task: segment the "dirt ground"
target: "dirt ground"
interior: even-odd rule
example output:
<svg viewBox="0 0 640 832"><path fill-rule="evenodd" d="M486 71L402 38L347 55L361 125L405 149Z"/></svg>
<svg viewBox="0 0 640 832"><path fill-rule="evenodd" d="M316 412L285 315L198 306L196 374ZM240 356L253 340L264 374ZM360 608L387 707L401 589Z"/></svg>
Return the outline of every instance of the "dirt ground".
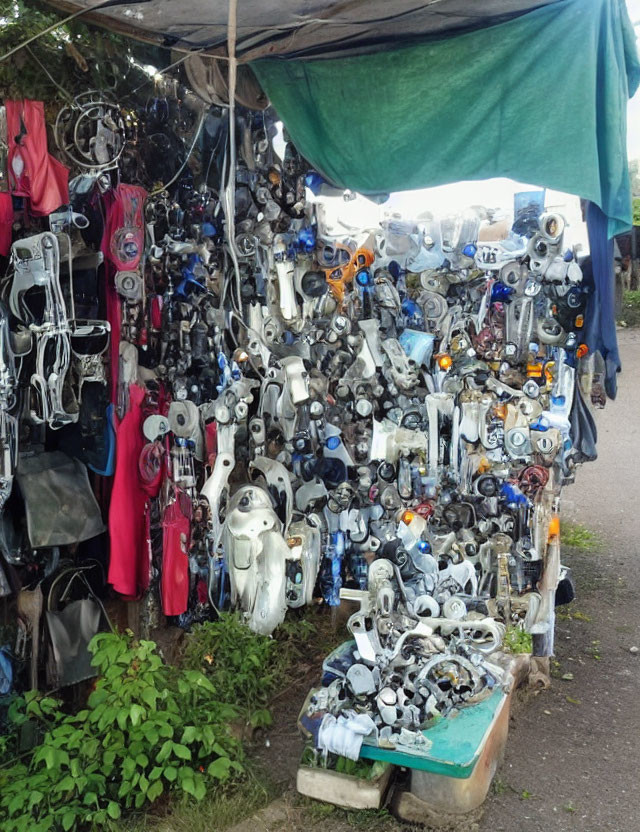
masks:
<svg viewBox="0 0 640 832"><path fill-rule="evenodd" d="M468 818L458 826L459 832L538 832L543 829L559 832L640 832L640 655L629 650L640 645L640 614L637 585L640 521L640 330L624 330L618 334L624 371L619 378L618 398L598 414L598 460L579 469L576 483L563 492L563 517L577 533L577 547L563 546L563 561L572 567L579 595L570 607L562 609L557 623L556 656L552 664L553 685L550 690L521 696L513 709L505 760L497 774L481 817ZM301 665L299 680L275 702L275 730L254 749L271 777L286 793L261 815L239 825L236 832L294 832L316 828L328 832L343 832L357 828L383 832L405 829L384 813L346 812L299 798L295 793L295 774L302 747L294 723L309 686L317 679L317 665L310 656L309 664ZM594 537L580 534L585 529L594 533Z"/></svg>
<svg viewBox="0 0 640 832"><path fill-rule="evenodd" d="M640 610L638 606L638 587L640 520L640 329L618 332L623 367L617 399L598 414L598 460L581 468L576 483L563 492L563 516L593 531L600 541L584 549L565 550L564 559L573 569L579 595L566 617L557 621L557 665L552 688L517 710L510 732L505 762L494 784L494 793L487 802L480 830L532 832L545 828L560 832L637 832L640 828L640 779L637 762L640 756L640 654L630 654L630 647L640 647ZM574 677L570 682L560 678L569 672ZM523 801L523 790L533 795Z"/></svg>

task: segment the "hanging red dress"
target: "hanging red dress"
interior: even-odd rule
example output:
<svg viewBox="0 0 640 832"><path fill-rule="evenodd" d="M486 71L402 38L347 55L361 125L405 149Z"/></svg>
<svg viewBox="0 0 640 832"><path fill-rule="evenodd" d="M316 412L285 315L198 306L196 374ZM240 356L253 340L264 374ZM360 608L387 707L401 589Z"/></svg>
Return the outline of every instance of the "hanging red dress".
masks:
<svg viewBox="0 0 640 832"><path fill-rule="evenodd" d="M8 256L10 252L12 240L13 210L11 194L6 192L0 192L0 256Z"/></svg>
<svg viewBox="0 0 640 832"><path fill-rule="evenodd" d="M142 429L144 416L142 406L147 392L140 385L132 384L129 388L129 408L117 428L116 439L116 465L109 511L110 555L108 581L118 593L131 598L139 598L148 588L150 580L150 566L146 516L147 493L141 486L138 466L141 452L146 442Z"/></svg>
<svg viewBox="0 0 640 832"><path fill-rule="evenodd" d="M189 502L182 495L178 495L177 499L165 509L163 520L163 545L161 587L161 596L164 615L179 615L187 610L189 590L189 560L188 555L190 544L190 514L189 507L185 504L186 512L181 504Z"/></svg>
<svg viewBox="0 0 640 832"><path fill-rule="evenodd" d="M5 101L7 123L8 157L8 176L10 191L14 196L29 198L31 213L44 216L69 203L68 180L69 170L48 153L44 105L39 101Z"/></svg>

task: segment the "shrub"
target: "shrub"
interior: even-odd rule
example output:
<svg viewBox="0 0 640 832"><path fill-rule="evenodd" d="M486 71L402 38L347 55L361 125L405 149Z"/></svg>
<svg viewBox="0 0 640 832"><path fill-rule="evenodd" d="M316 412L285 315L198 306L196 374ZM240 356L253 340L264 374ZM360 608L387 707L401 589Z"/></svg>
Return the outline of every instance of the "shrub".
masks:
<svg viewBox="0 0 640 832"><path fill-rule="evenodd" d="M287 618L275 630L272 637L253 633L243 622L242 614L238 612L221 614L218 620L195 625L188 636L183 662L185 668L201 670L213 684L217 700L234 705L241 717L254 727L271 725L271 715L267 707L271 698L290 682L292 669L318 652L323 656L335 646L336 634L332 629L331 639L312 622L290 611ZM305 616L312 613L306 608ZM322 645L316 643L322 637Z"/></svg>
<svg viewBox="0 0 640 832"><path fill-rule="evenodd" d="M58 701L32 693L12 704L9 717L16 730L29 720L38 721L45 731L42 743L8 767L0 768L0 828L5 832L35 832L103 828L120 817L122 809L139 809L168 792L191 795L199 800L205 796L208 783L224 781L242 770L240 744L230 736L225 724L238 715L234 708L217 700L213 683L197 670L178 670L164 665L152 641L136 641L131 634L102 633L95 636L90 645L99 677L85 709L74 715L62 714ZM10 737L4 744L5 753L16 750L16 741Z"/></svg>
<svg viewBox="0 0 640 832"><path fill-rule="evenodd" d="M271 724L271 716L266 706L278 683L279 655L279 644L270 637L254 633L244 624L240 613L221 614L217 621L207 622L194 626L188 637L183 666L202 672L211 684L216 697L219 701L233 705L241 716L255 727Z"/></svg>

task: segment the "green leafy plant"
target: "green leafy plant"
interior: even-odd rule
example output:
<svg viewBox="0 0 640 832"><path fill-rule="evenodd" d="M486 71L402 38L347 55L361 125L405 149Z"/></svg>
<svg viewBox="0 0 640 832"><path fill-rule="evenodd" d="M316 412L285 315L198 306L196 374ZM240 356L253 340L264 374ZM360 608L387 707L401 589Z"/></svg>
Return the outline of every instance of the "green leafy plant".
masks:
<svg viewBox="0 0 640 832"><path fill-rule="evenodd" d="M340 773L344 773L350 775L363 779L374 779L385 770L385 764L366 760L353 760L342 756L338 756L335 761L335 770Z"/></svg>
<svg viewBox="0 0 640 832"><path fill-rule="evenodd" d="M100 675L85 709L74 715L62 714L57 700L30 694L14 706L11 718L17 729L31 718L47 725L42 742L25 757L0 770L0 828L5 832L36 832L104 828L120 817L122 810L139 809L169 792L203 799L210 784L223 782L243 771L241 745L229 733L225 724L237 714L233 708L216 700L213 684L197 670L178 670L164 665L152 641L136 641L131 634L101 633L92 640L93 663Z"/></svg>
<svg viewBox="0 0 640 832"><path fill-rule="evenodd" d="M12 763L16 757L26 756L33 747L38 744L44 734L63 719L64 715L60 709L60 703L56 698L43 696L36 691L29 691L22 696L13 695L5 700L6 716L6 723L3 727L3 733L0 737L0 768Z"/></svg>
<svg viewBox="0 0 640 832"><path fill-rule="evenodd" d="M307 766L324 768L363 779L371 780L376 778L384 772L388 764L382 761L372 761L364 759L353 760L340 755L330 754L325 757L321 755L311 746L307 746L304 750L301 759L301 763Z"/></svg>
<svg viewBox="0 0 640 832"><path fill-rule="evenodd" d="M243 718L255 727L263 727L271 724L271 715L267 707L268 702L277 685L278 655L278 642L268 637L254 633L245 626L239 613L222 614L217 621L196 625L188 638L184 659L184 667L202 671L211 685L217 699L222 702L232 704Z"/></svg>
<svg viewBox="0 0 640 832"><path fill-rule="evenodd" d="M504 648L513 654L528 653L532 653L532 638L531 634L524 631L521 627L515 626L511 626L507 628L503 641Z"/></svg>

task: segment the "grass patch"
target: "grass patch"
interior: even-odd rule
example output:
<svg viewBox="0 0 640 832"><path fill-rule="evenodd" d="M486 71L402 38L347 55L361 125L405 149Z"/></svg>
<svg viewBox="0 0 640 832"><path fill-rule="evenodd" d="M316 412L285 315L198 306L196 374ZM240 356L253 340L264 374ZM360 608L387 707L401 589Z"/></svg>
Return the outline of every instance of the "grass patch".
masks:
<svg viewBox="0 0 640 832"><path fill-rule="evenodd" d="M243 781L213 792L200 802L189 800L165 804L164 813L160 810L132 817L118 826L119 832L222 832L264 808L282 793L281 787L270 781L263 771L250 767Z"/></svg>
<svg viewBox="0 0 640 832"><path fill-rule="evenodd" d="M335 805L314 800L304 797L299 797L297 801L298 809L315 825L321 826L323 822L330 818L333 826L345 826L349 828L370 830L370 832L385 832L398 829L397 824L386 808L365 810L358 810L344 809Z"/></svg>
<svg viewBox="0 0 640 832"><path fill-rule="evenodd" d="M585 551L593 550L599 546L600 542L598 536L583 525L578 523L562 522L560 537L563 544L568 547Z"/></svg>
<svg viewBox="0 0 640 832"><path fill-rule="evenodd" d="M622 326L633 327L640 326L640 290L629 290L624 292L623 296L622 309L620 316L617 323Z"/></svg>
<svg viewBox="0 0 640 832"><path fill-rule="evenodd" d="M303 662L322 661L338 645L351 638L346 628L345 622L338 622L332 618L332 609L322 605L302 608L298 610L289 610L285 619L272 634L277 646L279 670L285 673Z"/></svg>
<svg viewBox="0 0 640 832"><path fill-rule="evenodd" d="M324 656L346 638L346 631L335 626L327 608L312 608L296 615L293 610L271 637L253 633L244 624L240 613L223 613L218 620L195 625L187 637L182 663L184 667L202 672L212 683L219 699L224 702L233 703L246 723L254 728L267 728L273 721L269 707L271 700L299 676L299 668Z"/></svg>
<svg viewBox="0 0 640 832"><path fill-rule="evenodd" d="M571 621L579 621L587 623L591 622L592 618L572 604L568 604L562 611L556 609L556 618L560 620Z"/></svg>

